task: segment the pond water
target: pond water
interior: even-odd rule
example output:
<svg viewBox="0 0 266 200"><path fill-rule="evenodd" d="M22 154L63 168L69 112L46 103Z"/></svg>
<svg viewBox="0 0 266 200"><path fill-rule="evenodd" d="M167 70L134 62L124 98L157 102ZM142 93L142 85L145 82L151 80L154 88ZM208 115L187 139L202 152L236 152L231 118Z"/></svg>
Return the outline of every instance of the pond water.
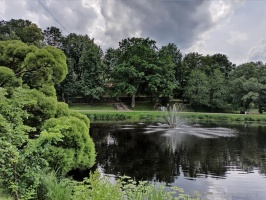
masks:
<svg viewBox="0 0 266 200"><path fill-rule="evenodd" d="M215 199L229 199L262 200L266 198L266 126L255 126L251 124L240 124L236 125L224 124L191 124L179 127L175 129L170 129L162 124L143 124L118 124L106 127L101 127L93 124L90 133L96 145L97 157L97 167L103 173L115 177L119 175L126 175L139 180L160 181L172 186L182 187L186 192L192 194L197 191L201 194L202 198Z"/></svg>

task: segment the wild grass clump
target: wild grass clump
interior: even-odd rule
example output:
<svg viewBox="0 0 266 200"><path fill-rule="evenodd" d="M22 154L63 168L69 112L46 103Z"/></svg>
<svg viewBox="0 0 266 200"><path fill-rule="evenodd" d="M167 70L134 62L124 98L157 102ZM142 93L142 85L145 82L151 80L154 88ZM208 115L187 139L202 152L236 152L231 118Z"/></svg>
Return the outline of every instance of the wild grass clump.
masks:
<svg viewBox="0 0 266 200"><path fill-rule="evenodd" d="M125 176L120 177L115 180L105 176L103 176L97 171L90 174L90 178L85 178L82 182L78 182L70 179L65 178L61 179L56 176L56 173L50 173L45 176L41 179L41 183L39 187L38 194L38 200L111 200L109 199L116 200L173 200L177 199L188 200L200 200L200 196L197 192L192 196L186 194L182 188L174 187L169 187L163 184L156 182L157 183L152 183L145 181L141 181L137 182L129 177Z"/></svg>
<svg viewBox="0 0 266 200"><path fill-rule="evenodd" d="M193 200L199 200L200 196L198 193L193 197L185 193L182 188L174 187L167 187L166 185L159 183L150 183L146 181L141 181L137 182L130 178L126 176L122 176L112 183L109 178L105 176L101 177L98 171L93 174L91 174L90 178L85 179L84 181L75 187L74 191L73 200L108 200L112 199L117 200L172 200L176 199Z"/></svg>

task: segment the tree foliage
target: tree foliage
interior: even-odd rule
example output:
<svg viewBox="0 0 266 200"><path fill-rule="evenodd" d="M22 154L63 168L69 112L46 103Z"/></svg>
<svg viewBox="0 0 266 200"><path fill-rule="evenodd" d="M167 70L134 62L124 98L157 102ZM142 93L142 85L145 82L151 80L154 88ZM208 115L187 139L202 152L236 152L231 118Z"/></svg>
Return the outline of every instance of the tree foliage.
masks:
<svg viewBox="0 0 266 200"><path fill-rule="evenodd" d="M28 20L18 19L11 19L10 21L6 21L2 20L0 23L0 40L20 40L25 43L30 44L40 45L43 39L42 30L35 24Z"/></svg>
<svg viewBox="0 0 266 200"><path fill-rule="evenodd" d="M14 199L38 199L37 192L42 180L43 170L56 170L59 176L65 175L69 170L78 168L82 169L89 168L95 163L95 151L94 144L89 135L89 119L85 116L76 112L70 111L67 104L57 102L56 94L54 85L60 83L67 74L66 58L61 50L48 46L41 48L34 46L30 46L20 41L0 41L0 103L0 183L7 193L13 194Z"/></svg>
<svg viewBox="0 0 266 200"><path fill-rule="evenodd" d="M189 100L194 110L197 111L197 109L201 106L208 106L209 104L209 96L210 87L209 82L207 77L204 73L197 69L196 69L192 71L188 80L188 83L185 89L185 95Z"/></svg>
<svg viewBox="0 0 266 200"><path fill-rule="evenodd" d="M0 65L8 68L13 70L15 77L22 80L22 84L25 84L31 88L39 88L43 85L47 83L56 84L60 83L65 77L67 73L67 68L65 54L64 56L63 52L53 47L48 46L40 49L35 46L30 46L20 41L0 41ZM2 85L6 85L3 82Z"/></svg>
<svg viewBox="0 0 266 200"><path fill-rule="evenodd" d="M64 38L62 48L67 58L67 63L69 72L66 78L60 85L58 88L58 91L63 100L68 96L79 96L94 99L98 99L102 95L104 91L103 86L104 86L103 77L103 72L102 63L101 59L103 55L102 51L99 46L96 45L93 40L86 35L69 34L68 36Z"/></svg>

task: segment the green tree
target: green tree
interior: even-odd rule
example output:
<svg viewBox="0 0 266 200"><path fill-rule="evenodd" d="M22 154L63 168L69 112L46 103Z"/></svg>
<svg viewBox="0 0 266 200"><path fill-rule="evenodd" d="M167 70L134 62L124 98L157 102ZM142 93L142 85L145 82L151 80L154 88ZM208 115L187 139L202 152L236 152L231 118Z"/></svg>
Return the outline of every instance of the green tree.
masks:
<svg viewBox="0 0 266 200"><path fill-rule="evenodd" d="M231 81L230 86L231 101L233 106L235 109L239 109L243 112L248 110L250 106L251 103L255 103L258 99L259 95L259 92L262 87L262 85L258 82L257 78L251 78L247 79L243 76L239 78L237 78Z"/></svg>
<svg viewBox="0 0 266 200"><path fill-rule="evenodd" d="M23 195L25 199L33 195L33 191L37 183L37 179L36 175L41 168L48 166L47 162L35 154L42 152L32 148L29 142L28 134L32 131L34 131L34 127L31 127L24 124L24 120L28 117L27 111L23 107L37 103L28 97L28 90L20 88L15 89L12 96L8 98L8 94L6 90L0 87L0 159L0 180L1 188L13 195L14 199L20 199Z"/></svg>
<svg viewBox="0 0 266 200"><path fill-rule="evenodd" d="M176 71L178 63L179 62L176 54L179 53L177 49L173 44L168 44L170 45L161 48L158 52L157 62L153 69L152 73L151 74L147 76L147 80L148 86L147 88L149 93L156 98L157 100L160 96L162 100L161 104L166 105L171 96L173 96L174 91L179 85L177 80L176 79Z"/></svg>
<svg viewBox="0 0 266 200"><path fill-rule="evenodd" d="M210 99L209 105L211 108L213 112L215 108L220 109L224 109L228 107L227 104L228 104L226 101L227 95L227 91L226 82L224 77L221 71L217 69L216 68L210 76L209 75L209 79L210 93L209 91L210 96L209 101Z"/></svg>
<svg viewBox="0 0 266 200"><path fill-rule="evenodd" d="M209 100L210 94L209 96L210 87L209 83L208 78L204 73L197 69L196 69L192 71L189 77L187 85L185 89L185 96L189 101L194 110L197 111L200 106L208 106L209 104Z"/></svg>
<svg viewBox="0 0 266 200"><path fill-rule="evenodd" d="M94 144L89 135L89 120L86 116L74 111L70 111L66 104L57 102L54 84L60 83L65 76L67 70L66 65L66 59L61 50L48 46L41 49L33 46L29 46L19 41L0 41L0 62L2 66L0 69L0 134L0 183L5 190L14 196L15 199L37 199L37 190L40 186L43 174L43 170L57 170L60 175L64 176L69 170L78 168L82 169L89 168L95 163L95 151Z"/></svg>
<svg viewBox="0 0 266 200"><path fill-rule="evenodd" d="M62 51L57 49L53 47L48 46L40 49L35 46L30 46L20 41L0 41L0 65L12 69L14 73L16 78L21 79L23 84L27 84L31 88L40 88L43 84L50 83L57 84L61 82L65 77L67 73L66 58Z"/></svg>
<svg viewBox="0 0 266 200"><path fill-rule="evenodd" d="M261 88L259 92L258 103L258 108L260 113L262 113L266 111L266 65L261 62L259 62L257 66L258 81L262 84Z"/></svg>
<svg viewBox="0 0 266 200"><path fill-rule="evenodd" d="M193 52L185 55L182 61L181 68L179 71L179 76L178 80L180 85L179 89L179 93L177 95L182 98L184 98L185 88L187 86L190 74L191 74L192 70L197 69L201 69L203 56L202 55L195 52Z"/></svg>
<svg viewBox="0 0 266 200"><path fill-rule="evenodd" d="M103 62L104 74L103 72L104 79L106 83L111 84L111 82L110 82L112 70L113 70L117 62L118 58L118 51L117 49L109 48L108 48L105 53L104 55Z"/></svg>
<svg viewBox="0 0 266 200"><path fill-rule="evenodd" d="M237 78L244 77L246 79L253 78L257 78L257 69L255 65L253 65L255 64L251 62L249 63L245 63L238 66L237 67L233 72L231 75L232 80L233 78Z"/></svg>
<svg viewBox="0 0 266 200"><path fill-rule="evenodd" d="M162 47L159 52L159 55L167 56L169 60L167 61L170 65L172 62L174 68L174 72L173 72L171 68L170 71L169 68L165 70L166 74L168 74L168 69L169 71L169 76L171 72L172 73L174 73L174 75L175 79L173 81L172 77L171 79L166 78L166 80L171 81L167 84L171 84L171 83L175 84L174 91L170 92L172 96L174 92L174 95L178 97L182 97L183 93L182 87L184 84L183 85L184 75L184 70L182 67L182 54L175 44L171 43L170 43L167 45Z"/></svg>
<svg viewBox="0 0 266 200"><path fill-rule="evenodd" d="M236 68L235 64L234 64L231 62L229 60L227 56L223 54L218 54L220 53L216 54L215 54L211 56L212 61L212 65L216 65L218 67L214 69L219 69L223 75L225 79L227 79L228 81L230 73Z"/></svg>
<svg viewBox="0 0 266 200"><path fill-rule="evenodd" d="M62 48L62 44L64 37L62 34L61 30L59 28L52 26L51 27L47 27L43 32L44 39L44 43L47 45L59 48Z"/></svg>
<svg viewBox="0 0 266 200"><path fill-rule="evenodd" d="M2 20L0 23L0 40L14 40L18 39L25 43L30 44L41 45L43 38L42 32L40 28L35 24L28 20L18 19L11 19L10 21L6 21Z"/></svg>
<svg viewBox="0 0 266 200"><path fill-rule="evenodd" d="M112 82L114 85L114 93L118 95L124 94L129 95L132 97L131 103L131 107L134 108L135 106L135 99L136 95L141 93L144 89L145 82L147 86L147 81L150 75L154 76L153 70L157 67L157 56L156 51L157 47L156 46L155 41L149 39L137 38L132 38L124 39L119 43L118 54L118 58L115 66L112 72Z"/></svg>
<svg viewBox="0 0 266 200"><path fill-rule="evenodd" d="M94 40L90 39L87 35L78 35L71 33L64 39L62 48L66 55L67 59L67 63L69 72L66 78L60 85L57 90L63 101L67 97L75 97L79 96L84 97L90 99L99 99L104 91L103 71L102 62L102 58L103 54L101 48L94 43Z"/></svg>
<svg viewBox="0 0 266 200"><path fill-rule="evenodd" d="M89 126L83 121L73 116L67 116L69 117L52 118L46 121L42 128L43 132L47 133L53 133L56 129L63 139L55 144L50 146L48 150L43 156L49 163L53 169L61 174L65 174L72 169L82 169L80 170L91 168L95 162L95 151L94 144L88 133L89 131Z"/></svg>

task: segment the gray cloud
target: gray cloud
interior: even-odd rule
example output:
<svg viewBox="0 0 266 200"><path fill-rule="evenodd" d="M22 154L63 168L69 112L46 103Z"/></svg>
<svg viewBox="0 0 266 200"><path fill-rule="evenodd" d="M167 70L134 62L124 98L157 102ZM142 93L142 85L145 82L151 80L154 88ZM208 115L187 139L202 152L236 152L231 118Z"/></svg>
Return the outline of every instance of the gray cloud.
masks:
<svg viewBox="0 0 266 200"><path fill-rule="evenodd" d="M256 61L266 61L266 41L265 39L261 39L258 45L255 46L249 51L249 55L248 56L249 60Z"/></svg>
<svg viewBox="0 0 266 200"><path fill-rule="evenodd" d="M144 37L150 37L162 44L173 42L185 48L192 44L200 33L209 29L212 25L211 17L208 8L210 2L201 0L194 1L166 0L136 0L132 1L126 0L108 0L106 1L102 1L101 8L101 12L105 19L106 30L105 34L117 40L137 35Z"/></svg>
<svg viewBox="0 0 266 200"><path fill-rule="evenodd" d="M74 32L82 34L89 34L90 30L98 16L94 9L90 7L84 7L81 0L0 0L2 5L4 4L5 9L2 15L4 15L6 20L10 20L11 18L18 19L28 19L39 25L43 29L44 29L50 26L56 26L61 29L66 33L70 32Z"/></svg>
<svg viewBox="0 0 266 200"><path fill-rule="evenodd" d="M4 13L6 20L9 18L21 18L28 19L40 25L42 29L51 26L56 26L63 30L65 33L72 32L87 34L94 38L106 48L110 46L116 46L120 40L129 37L149 37L157 41L159 45L166 44L170 42L176 43L181 48L186 48L192 45L198 38L200 34L211 28L214 24L209 9L210 1L202 0L133 0L135 1L127 0L33 0L0 0L5 3L6 9Z"/></svg>
<svg viewBox="0 0 266 200"><path fill-rule="evenodd" d="M43 15L44 15L51 20L53 24L57 23L57 26L61 26L61 30L64 26L69 32L75 32L84 34L89 32L88 28L93 25L93 23L97 16L96 12L92 8L88 7L83 7L82 2L78 0L70 0L66 1L60 0L52 0L48 1L42 0L37 0L40 2L35 6L31 6L35 4L28 4L29 6L29 10L33 12L35 12L38 10L42 10ZM41 18L40 17L39 22L42 26L44 24L47 26L52 26L45 23L48 23L46 22ZM61 22L60 23L59 25L57 21Z"/></svg>
<svg viewBox="0 0 266 200"><path fill-rule="evenodd" d="M16 19L27 19L37 24L43 29L51 26L55 26L59 28L66 34L73 32L80 34L87 34L91 37L104 49L111 47L117 47L119 41L125 38L132 37L149 37L157 42L158 46L173 42L180 48L183 53L194 51L205 54L223 53L232 58L232 62L240 63L252 59L257 59L266 60L264 52L266 52L264 43L256 44L259 39L264 37L266 33L265 24L265 11L266 1L230 0L221 0L217 1L203 0L0 0L0 18L5 20Z"/></svg>

